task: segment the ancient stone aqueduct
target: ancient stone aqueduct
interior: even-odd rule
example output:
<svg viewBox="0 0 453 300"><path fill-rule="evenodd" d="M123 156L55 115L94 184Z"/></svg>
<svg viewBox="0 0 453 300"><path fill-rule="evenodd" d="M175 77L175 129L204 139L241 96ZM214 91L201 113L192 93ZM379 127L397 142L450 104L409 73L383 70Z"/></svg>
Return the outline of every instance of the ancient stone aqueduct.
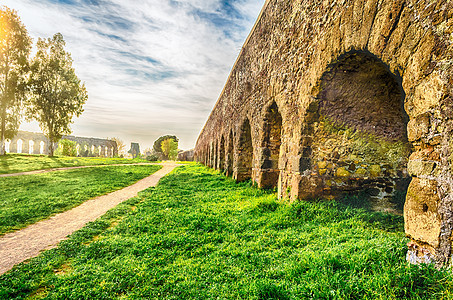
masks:
<svg viewBox="0 0 453 300"><path fill-rule="evenodd" d="M48 150L49 141L45 135L41 133L36 133L24 131L19 131L15 137L11 140L6 140L6 152L11 153L42 154L49 154L49 148ZM112 157L118 155L118 151L116 142L108 139L91 138L71 136L63 136L63 139L74 141L77 143L77 156L97 156Z"/></svg>
<svg viewBox="0 0 453 300"><path fill-rule="evenodd" d="M393 200L398 197L406 198L404 206L405 230L410 239L407 258L414 263L435 262L439 265L451 264L453 216L453 0L324 0L268 0L265 5L236 62L221 94L197 141L195 159L211 167L222 170L239 181L251 178L259 187L278 187L279 197L290 199L331 198L354 193L368 197L373 205L385 209L396 209Z"/></svg>

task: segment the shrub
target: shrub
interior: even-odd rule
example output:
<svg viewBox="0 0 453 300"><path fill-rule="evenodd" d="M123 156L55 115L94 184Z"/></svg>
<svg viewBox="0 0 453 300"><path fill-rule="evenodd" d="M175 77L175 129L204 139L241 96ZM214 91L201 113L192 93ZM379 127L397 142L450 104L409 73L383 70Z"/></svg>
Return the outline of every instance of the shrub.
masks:
<svg viewBox="0 0 453 300"><path fill-rule="evenodd" d="M159 158L156 154L152 154L148 156L147 155L146 160L151 161L158 161L159 159Z"/></svg>
<svg viewBox="0 0 453 300"><path fill-rule="evenodd" d="M69 156L77 156L77 151L76 146L77 148L77 144L75 141L71 141L66 139L62 139L59 141L58 148L56 151L57 156L58 155Z"/></svg>

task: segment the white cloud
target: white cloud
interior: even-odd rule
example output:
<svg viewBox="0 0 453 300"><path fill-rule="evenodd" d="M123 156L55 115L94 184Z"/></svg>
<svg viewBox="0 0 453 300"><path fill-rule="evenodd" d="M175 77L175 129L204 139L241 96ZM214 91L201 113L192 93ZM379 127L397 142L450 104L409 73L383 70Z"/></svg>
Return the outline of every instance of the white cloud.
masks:
<svg viewBox="0 0 453 300"><path fill-rule="evenodd" d="M155 0L125 1L121 0L97 1L100 5L88 5L86 0L60 1L8 0L2 0L3 4L16 10L33 38L50 36L61 31L67 43L67 50L72 53L77 74L86 83L89 95L84 114L73 124L73 135L107 137L118 136L126 141L139 141L142 148L149 147L158 136L169 133L180 137L180 147L186 149L194 146L197 137L224 85L234 61L265 0L238 0L229 2L217 0ZM27 124L24 129L37 128ZM78 3L70 5L63 2Z"/></svg>

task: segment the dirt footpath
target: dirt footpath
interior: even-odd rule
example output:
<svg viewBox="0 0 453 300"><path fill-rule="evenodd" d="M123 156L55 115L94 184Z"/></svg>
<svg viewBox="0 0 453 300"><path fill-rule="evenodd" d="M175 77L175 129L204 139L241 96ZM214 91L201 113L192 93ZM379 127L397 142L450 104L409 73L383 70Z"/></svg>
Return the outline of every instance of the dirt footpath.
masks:
<svg viewBox="0 0 453 300"><path fill-rule="evenodd" d="M75 231L81 228L87 223L95 220L120 203L130 198L137 196L138 192L156 185L160 179L181 164L170 164L164 163L162 169L130 186L106 195L101 196L91 199L72 209L31 225L21 230L7 234L0 238L0 275L8 271L15 265L37 255L43 250L56 247L59 242Z"/></svg>

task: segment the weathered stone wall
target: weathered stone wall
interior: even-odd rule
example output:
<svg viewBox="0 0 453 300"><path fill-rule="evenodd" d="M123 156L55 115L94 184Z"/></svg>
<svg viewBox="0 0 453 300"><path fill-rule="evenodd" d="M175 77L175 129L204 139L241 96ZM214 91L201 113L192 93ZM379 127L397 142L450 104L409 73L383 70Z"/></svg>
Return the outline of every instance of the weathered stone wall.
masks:
<svg viewBox="0 0 453 300"><path fill-rule="evenodd" d="M189 149L191 150L180 151L178 154L178 160L181 161L193 161L194 159L194 149Z"/></svg>
<svg viewBox="0 0 453 300"><path fill-rule="evenodd" d="M453 1L407 0L378 0L296 1L268 0L265 5L235 64L223 90L198 139L195 151L196 160L221 170L239 180L250 178L261 187L276 186L281 197L291 199L321 197L334 197L353 192L368 194L376 205L394 209L391 199L399 194L407 194L404 210L406 232L412 241L409 246L408 259L414 262L434 261L442 265L451 259L451 236L453 225L452 203L453 199Z"/></svg>
<svg viewBox="0 0 453 300"><path fill-rule="evenodd" d="M9 148L7 152L12 153L41 154L49 155L49 141L45 135L41 133L28 132L24 131L19 131L18 133L11 141L7 141ZM74 141L78 144L78 155L82 156L85 151L85 156L99 156L112 157L118 155L118 149L115 141L105 139L69 136L63 136L62 139ZM18 142L22 144L22 149L18 149ZM34 148L30 148L31 145Z"/></svg>

